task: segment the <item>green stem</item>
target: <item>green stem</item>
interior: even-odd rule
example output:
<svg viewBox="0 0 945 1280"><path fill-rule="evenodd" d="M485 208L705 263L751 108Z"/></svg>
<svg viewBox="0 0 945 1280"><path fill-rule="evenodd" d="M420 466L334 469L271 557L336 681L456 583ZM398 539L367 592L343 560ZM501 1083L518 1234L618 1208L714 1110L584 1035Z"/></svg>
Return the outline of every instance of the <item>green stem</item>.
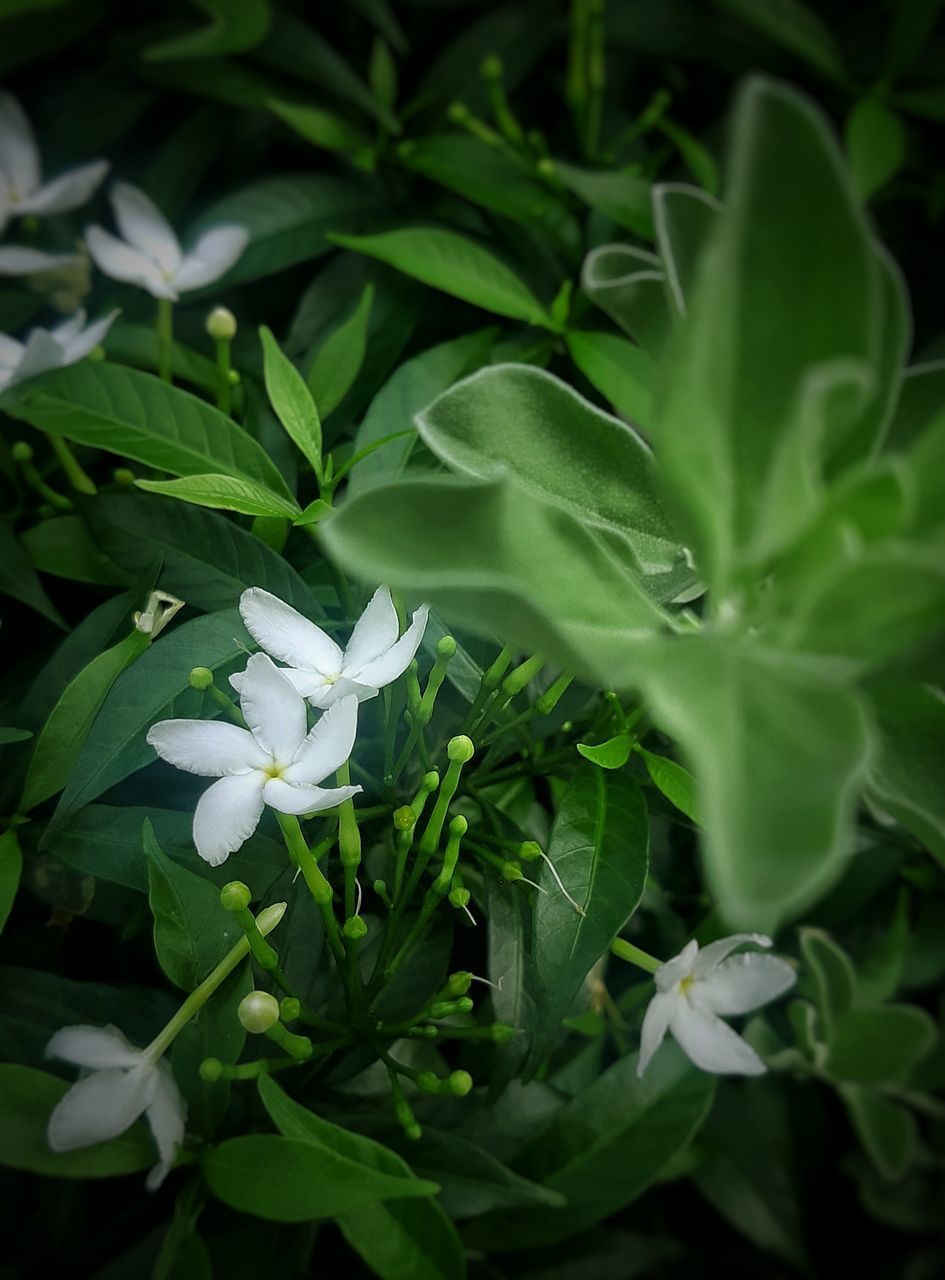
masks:
<svg viewBox="0 0 945 1280"><path fill-rule="evenodd" d="M304 837L297 817L274 811L292 860L299 868L324 921L328 944L340 968L344 959L344 950L337 921L332 907L333 893L332 887L320 869Z"/></svg>
<svg viewBox="0 0 945 1280"><path fill-rule="evenodd" d="M231 369L231 343L229 339L216 339L217 396L217 408L229 417L232 407L232 384L230 379Z"/></svg>
<svg viewBox="0 0 945 1280"><path fill-rule="evenodd" d="M71 485L76 491L89 495L97 494L97 487L78 462L68 445L62 437L51 432L48 439Z"/></svg>
<svg viewBox="0 0 945 1280"><path fill-rule="evenodd" d="M338 829L338 839L340 858L343 867L345 886L345 918L355 915L357 871L361 861L361 840L353 798L349 798L339 804ZM340 788L350 785L350 774L349 763L345 762L336 772L336 785Z"/></svg>
<svg viewBox="0 0 945 1280"><path fill-rule="evenodd" d="M662 962L644 951L618 936L611 945L610 950L612 954L644 970L652 975L662 966Z"/></svg>
<svg viewBox="0 0 945 1280"><path fill-rule="evenodd" d="M167 299L158 299L156 325L157 347L157 369L159 377L169 384L172 380L171 370L173 339L173 303Z"/></svg>

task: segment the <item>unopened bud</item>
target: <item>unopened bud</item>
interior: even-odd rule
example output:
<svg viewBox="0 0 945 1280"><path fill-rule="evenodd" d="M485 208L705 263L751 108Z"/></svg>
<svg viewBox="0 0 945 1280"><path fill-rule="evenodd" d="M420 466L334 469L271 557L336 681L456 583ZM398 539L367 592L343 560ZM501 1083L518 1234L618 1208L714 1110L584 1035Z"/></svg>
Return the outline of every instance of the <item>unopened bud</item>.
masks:
<svg viewBox="0 0 945 1280"><path fill-rule="evenodd" d="M92 348L86 358L93 363L101 363L105 361L107 356L104 346L99 344Z"/></svg>
<svg viewBox="0 0 945 1280"><path fill-rule="evenodd" d="M213 671L205 667L196 667L190 672L189 681L192 688L199 691L206 691L213 685L214 681Z"/></svg>
<svg viewBox="0 0 945 1280"><path fill-rule="evenodd" d="M125 486L132 486L135 482L135 474L128 468L116 468L113 473L114 483Z"/></svg>
<svg viewBox="0 0 945 1280"><path fill-rule="evenodd" d="M501 58L495 54L490 54L484 58L480 66L480 73L484 79L501 79L504 73L504 68Z"/></svg>
<svg viewBox="0 0 945 1280"><path fill-rule="evenodd" d="M529 862L534 861L542 857L542 849L538 843L534 841L525 841L520 845L517 856L523 861Z"/></svg>
<svg viewBox="0 0 945 1280"><path fill-rule="evenodd" d="M451 122L458 124L466 123L470 117L470 113L468 107L462 102L455 101L448 107L448 116Z"/></svg>
<svg viewBox="0 0 945 1280"><path fill-rule="evenodd" d="M462 763L468 762L474 754L474 744L467 735L459 735L450 739L447 748L447 755L450 760Z"/></svg>
<svg viewBox="0 0 945 1280"><path fill-rule="evenodd" d="M447 635L442 637L438 642L436 647L437 655L442 658L449 659L456 655L457 647L457 641L451 636Z"/></svg>
<svg viewBox="0 0 945 1280"><path fill-rule="evenodd" d="M345 937L351 940L359 940L365 937L368 931L367 925L363 918L359 916L349 917L344 923L343 932Z"/></svg>
<svg viewBox="0 0 945 1280"><path fill-rule="evenodd" d="M218 1058L206 1058L200 1063L199 1073L202 1080L208 1083L216 1083L222 1078L223 1072L223 1064Z"/></svg>
<svg viewBox="0 0 945 1280"><path fill-rule="evenodd" d="M490 1031L492 1040L496 1043L502 1044L507 1042L517 1034L517 1029L513 1026L501 1022L497 1022L491 1025Z"/></svg>
<svg viewBox="0 0 945 1280"><path fill-rule="evenodd" d="M249 905L252 899L251 891L245 883L238 881L234 881L226 884L220 891L220 897L221 905L228 911L235 912L245 910Z"/></svg>
<svg viewBox="0 0 945 1280"><path fill-rule="evenodd" d="M449 834L453 837L461 837L468 831L468 820L462 815L456 815L451 821L449 825Z"/></svg>
<svg viewBox="0 0 945 1280"><path fill-rule="evenodd" d="M280 1002L280 1015L283 1022L292 1022L299 1018L301 1011L301 1003L298 998L285 996Z"/></svg>
<svg viewBox="0 0 945 1280"><path fill-rule="evenodd" d="M221 306L213 309L209 314L206 321L206 330L209 336L217 341L231 341L237 333L237 321L232 312L227 308Z"/></svg>
<svg viewBox="0 0 945 1280"><path fill-rule="evenodd" d="M455 887L449 891L448 899L451 905L457 909L463 909L467 907L471 898L470 890L464 887Z"/></svg>
<svg viewBox="0 0 945 1280"><path fill-rule="evenodd" d="M467 1071L461 1070L456 1070L450 1073L447 1081L450 1094L456 1097L462 1097L467 1095L473 1087L474 1082L472 1077Z"/></svg>
<svg viewBox="0 0 945 1280"><path fill-rule="evenodd" d="M523 873L521 867L516 863L509 860L502 864L501 875L503 879L512 882L523 879Z"/></svg>
<svg viewBox="0 0 945 1280"><path fill-rule="evenodd" d="M403 806L394 811L393 816L393 822L396 829L403 831L408 830L416 824L416 815L410 806Z"/></svg>
<svg viewBox="0 0 945 1280"><path fill-rule="evenodd" d="M30 445L25 441L17 441L12 445L11 453L14 460L19 463L26 463L31 461L33 457L33 451Z"/></svg>
<svg viewBox="0 0 945 1280"><path fill-rule="evenodd" d="M242 1000L238 1009L239 1020L245 1029L252 1034L262 1034L268 1031L278 1023L280 1012L279 1003L274 996L267 992L253 991Z"/></svg>
<svg viewBox="0 0 945 1280"><path fill-rule="evenodd" d="M454 998L466 995L471 986L473 976L471 972L465 971L457 971L449 976L446 986L446 991L450 996Z"/></svg>

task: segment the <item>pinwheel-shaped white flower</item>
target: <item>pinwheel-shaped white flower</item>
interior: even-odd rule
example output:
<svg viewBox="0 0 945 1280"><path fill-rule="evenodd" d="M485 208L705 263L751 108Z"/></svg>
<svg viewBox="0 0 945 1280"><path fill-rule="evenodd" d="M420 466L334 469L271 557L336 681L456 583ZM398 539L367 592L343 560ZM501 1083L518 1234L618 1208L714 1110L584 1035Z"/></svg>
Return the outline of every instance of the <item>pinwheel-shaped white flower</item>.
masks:
<svg viewBox="0 0 945 1280"><path fill-rule="evenodd" d="M109 192L115 218L124 239L120 239L98 226L88 227L85 237L88 249L98 268L113 279L142 287L158 299L176 301L180 294L204 287L222 277L239 259L249 239L247 229L236 225L220 225L205 231L187 253L183 252L176 235L162 213L143 191L129 184L119 183Z"/></svg>
<svg viewBox="0 0 945 1280"><path fill-rule="evenodd" d="M298 691L316 707L325 708L352 694L362 701L375 697L380 689L393 681L406 670L421 642L430 610L423 605L414 613L410 627L399 637L399 622L389 591L384 586L377 590L354 627L345 651L324 631L287 604L261 588L250 588L241 595L240 612L247 629L262 649L288 665L284 672ZM232 685L239 690L243 676L230 677Z"/></svg>
<svg viewBox="0 0 945 1280"><path fill-rule="evenodd" d="M66 1152L107 1141L123 1133L143 1114L148 1120L160 1158L147 1177L147 1187L153 1191L161 1184L172 1164L185 1133L186 1107L168 1064L131 1045L117 1028L80 1025L65 1027L52 1036L45 1053L77 1065L86 1071L59 1101L49 1119L47 1131L48 1144L55 1152Z"/></svg>
<svg viewBox="0 0 945 1280"><path fill-rule="evenodd" d="M64 367L78 362L100 343L118 314L117 309L100 320L86 326L86 312L80 310L68 320L50 330L37 328L32 331L24 344L0 333L0 392L16 383L44 372Z"/></svg>
<svg viewBox="0 0 945 1280"><path fill-rule="evenodd" d="M760 934L742 933L719 940L701 949L693 939L680 954L661 966L654 975L657 992L648 1006L642 1028L638 1072L641 1077L668 1030L695 1066L710 1073L755 1075L765 1073L765 1064L752 1047L724 1022L721 1017L748 1013L779 997L793 985L797 974L783 959L756 953L730 954L744 942L770 948L772 940Z"/></svg>
<svg viewBox="0 0 945 1280"><path fill-rule="evenodd" d="M0 232L12 217L28 215L45 216L66 212L83 204L89 199L104 178L109 166L107 161L99 160L73 169L43 184L39 152L31 125L17 99L4 91L0 96Z"/></svg>
<svg viewBox="0 0 945 1280"><path fill-rule="evenodd" d="M264 653L251 656L241 681L241 708L249 730L221 721L169 720L156 723L146 737L160 757L177 767L201 776L218 778L200 798L194 814L193 835L197 853L211 865L219 865L254 833L266 804L282 813L298 815L334 807L362 790L358 785L323 790L318 784L349 759L356 735L358 703L355 697L343 699L307 731L306 705L291 683Z"/></svg>

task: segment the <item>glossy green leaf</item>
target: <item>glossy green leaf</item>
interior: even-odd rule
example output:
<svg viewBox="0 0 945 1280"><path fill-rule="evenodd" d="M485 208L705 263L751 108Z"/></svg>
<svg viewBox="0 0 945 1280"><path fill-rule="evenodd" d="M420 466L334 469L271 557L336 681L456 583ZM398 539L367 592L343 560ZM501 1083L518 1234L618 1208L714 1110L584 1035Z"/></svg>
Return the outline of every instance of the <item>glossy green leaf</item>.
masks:
<svg viewBox="0 0 945 1280"><path fill-rule="evenodd" d="M250 515L272 517L293 520L302 510L295 501L251 481L231 476L208 474L184 477L170 481L156 481L140 480L136 482L138 488L199 506Z"/></svg>
<svg viewBox="0 0 945 1280"><path fill-rule="evenodd" d="M148 46L141 55L147 60L158 61L208 57L246 52L256 46L265 37L271 21L270 0L193 0L194 4L207 13L211 20L209 24L177 37Z"/></svg>
<svg viewBox="0 0 945 1280"><path fill-rule="evenodd" d="M621 226L645 239L652 240L653 232L650 183L635 171L595 170L584 169L561 160L554 160L554 173L572 192L588 205Z"/></svg>
<svg viewBox="0 0 945 1280"><path fill-rule="evenodd" d="M1 934L11 912L19 886L23 860L18 838L14 829L9 829L0 836L0 932Z"/></svg>
<svg viewBox="0 0 945 1280"><path fill-rule="evenodd" d="M368 338L368 330L374 298L374 286L369 283L365 287L354 311L348 319L330 334L318 351L308 371L306 381L322 418L326 418L344 399L356 379L364 361Z"/></svg>
<svg viewBox="0 0 945 1280"><path fill-rule="evenodd" d="M864 98L857 102L846 121L845 131L847 152L856 190L861 199L867 200L896 174L905 161L906 141L902 121L896 113L878 99Z"/></svg>
<svg viewBox="0 0 945 1280"><path fill-rule="evenodd" d="M129 585L130 576L106 556L98 547L81 517L72 513L45 520L22 533L20 540L37 570L74 582L82 582L100 585Z"/></svg>
<svg viewBox="0 0 945 1280"><path fill-rule="evenodd" d="M883 810L891 814L920 840L945 864L945 795L941 784L945 767L945 695L936 687L900 680L891 679L871 685L870 691L873 713L879 725L879 749L871 764L869 781L871 794Z"/></svg>
<svg viewBox="0 0 945 1280"><path fill-rule="evenodd" d="M718 168L712 153L696 137L679 125L664 116L659 122L658 128L674 145L684 163L701 188L711 195L717 195L719 184Z"/></svg>
<svg viewBox="0 0 945 1280"><path fill-rule="evenodd" d="M317 476L321 475L322 432L319 411L305 380L292 363L282 352L270 330L264 326L260 330L264 359L264 373L267 391L274 410L289 437L309 462Z"/></svg>
<svg viewBox="0 0 945 1280"><path fill-rule="evenodd" d="M266 107L301 138L326 150L352 154L357 158L370 155L371 140L368 135L336 113L311 104L287 100L273 95L266 99Z"/></svg>
<svg viewBox="0 0 945 1280"><path fill-rule="evenodd" d="M410 1147L411 1163L421 1176L427 1177L441 1186L439 1200L452 1218L462 1219L481 1215L494 1209L511 1209L535 1206L564 1207L566 1203L562 1195L518 1175L486 1151L454 1131L446 1132L426 1127L421 1139Z"/></svg>
<svg viewBox="0 0 945 1280"><path fill-rule="evenodd" d="M27 741L33 737L32 731L9 726L2 726L0 729L0 747Z"/></svg>
<svg viewBox="0 0 945 1280"><path fill-rule="evenodd" d="M583 757L599 767L610 770L622 768L627 762L633 748L633 739L627 734L621 734L601 744L592 745L577 743L577 750Z"/></svg>
<svg viewBox="0 0 945 1280"><path fill-rule="evenodd" d="M657 374L652 357L641 348L614 334L572 330L565 335L568 349L575 364L594 386L618 412L645 428L651 419Z"/></svg>
<svg viewBox="0 0 945 1280"><path fill-rule="evenodd" d="M691 821L698 823L697 808L695 796L695 780L689 772L675 761L654 753L640 746L638 751L654 784L665 797Z"/></svg>
<svg viewBox="0 0 945 1280"><path fill-rule="evenodd" d="M0 595L8 596L23 603L60 627L65 628L65 623L58 611L48 597L25 550L20 542L4 523L0 521Z"/></svg>
<svg viewBox="0 0 945 1280"><path fill-rule="evenodd" d="M719 4L756 28L775 43L791 52L831 80L841 84L847 83L847 75L835 40L830 28L813 7L798 0L718 0Z"/></svg>
<svg viewBox="0 0 945 1280"><path fill-rule="evenodd" d="M936 1026L929 1014L916 1006L900 1004L873 1005L848 1008L835 1023L830 1035L826 1069L836 1079L861 1084L880 1084L902 1080L910 1070L931 1048L937 1038Z"/></svg>

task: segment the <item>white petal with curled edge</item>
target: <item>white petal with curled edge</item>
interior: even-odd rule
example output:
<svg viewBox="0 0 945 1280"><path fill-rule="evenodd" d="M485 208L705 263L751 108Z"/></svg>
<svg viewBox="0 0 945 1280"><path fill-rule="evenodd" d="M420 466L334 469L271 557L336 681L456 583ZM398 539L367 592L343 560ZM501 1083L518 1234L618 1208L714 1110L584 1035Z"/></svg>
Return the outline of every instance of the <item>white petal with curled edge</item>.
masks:
<svg viewBox="0 0 945 1280"><path fill-rule="evenodd" d="M206 231L187 254L173 275L173 286L181 293L191 291L208 285L223 277L240 258L249 240L248 232L241 226L219 226Z"/></svg>
<svg viewBox="0 0 945 1280"><path fill-rule="evenodd" d="M265 802L280 812L297 815L332 808L361 792L362 788L357 785L326 789L315 786L293 785L279 778L270 780L265 784L264 795Z"/></svg>
<svg viewBox="0 0 945 1280"><path fill-rule="evenodd" d="M164 1063L158 1063L157 1068L157 1084L153 1098L145 1113L161 1159L149 1172L146 1182L148 1190L156 1190L164 1180L171 1168L177 1151L184 1139L186 1123L186 1106L169 1067Z"/></svg>
<svg viewBox="0 0 945 1280"><path fill-rule="evenodd" d="M110 1068L125 1068L137 1065L142 1059L141 1051L132 1046L117 1028L86 1025L66 1026L54 1033L46 1047L46 1057L54 1057L84 1067L97 1069Z"/></svg>
<svg viewBox="0 0 945 1280"><path fill-rule="evenodd" d="M162 272L173 274L181 264L182 257L177 237L164 215L144 192L131 184L119 182L115 184L110 194L116 221L123 237L129 244L152 260Z"/></svg>
<svg viewBox="0 0 945 1280"><path fill-rule="evenodd" d="M179 719L158 722L148 731L147 740L161 758L178 768L205 777L223 777L265 767L271 760L248 731L228 722Z"/></svg>
<svg viewBox="0 0 945 1280"><path fill-rule="evenodd" d="M753 952L730 957L692 988L693 996L699 1004L716 1014L729 1016L746 1013L759 1008L782 995L794 985L796 977L795 969L778 957Z"/></svg>
<svg viewBox="0 0 945 1280"><path fill-rule="evenodd" d="M341 767L350 757L356 737L359 705L357 698L350 696L337 702L321 716L300 747L294 760L282 775L287 783L308 785L317 784Z"/></svg>
<svg viewBox="0 0 945 1280"><path fill-rule="evenodd" d="M717 940L701 949L693 966L693 977L704 978L735 949L743 944L752 943L762 947L769 948L773 945L770 936L754 933L740 933Z"/></svg>
<svg viewBox="0 0 945 1280"><path fill-rule="evenodd" d="M19 382L62 367L65 361L65 350L46 329L34 329L27 339L22 356L14 372L14 381Z"/></svg>
<svg viewBox="0 0 945 1280"><path fill-rule="evenodd" d="M19 276L35 274L67 266L72 266L79 262L79 255L56 255L28 247L11 245L0 248L0 276Z"/></svg>
<svg viewBox="0 0 945 1280"><path fill-rule="evenodd" d="M150 1064L141 1064L129 1070L117 1068L97 1071L74 1084L57 1104L50 1116L47 1129L48 1142L53 1151L62 1152L90 1146L116 1137L127 1130L143 1113L152 1101L157 1084L157 1070Z"/></svg>
<svg viewBox="0 0 945 1280"><path fill-rule="evenodd" d="M359 669L345 669L346 676L363 684L379 689L390 683L403 673L415 655L422 640L429 613L429 606L422 606L414 613L411 625L401 638L382 655Z"/></svg>
<svg viewBox="0 0 945 1280"><path fill-rule="evenodd" d="M243 592L240 601L240 614L247 629L259 645L274 658L294 668L336 676L341 672L343 657L342 650L321 628L301 615L297 610L263 589L253 587Z"/></svg>
<svg viewBox="0 0 945 1280"><path fill-rule="evenodd" d="M111 326L121 311L116 308L105 316L89 325L67 340L65 344L65 364L73 364L84 358L97 346L102 342ZM57 331L57 337L59 341L63 341L61 334Z"/></svg>
<svg viewBox="0 0 945 1280"><path fill-rule="evenodd" d="M684 996L673 1001L670 1019L670 1031L689 1059L702 1070L715 1074L759 1075L766 1071L765 1065L752 1047L718 1017L699 1007Z"/></svg>
<svg viewBox="0 0 945 1280"><path fill-rule="evenodd" d="M662 1042L668 1029L675 997L667 993L657 993L651 1000L647 1008L642 1027L637 1073L638 1077L642 1077L654 1054Z"/></svg>
<svg viewBox="0 0 945 1280"><path fill-rule="evenodd" d="M197 854L212 866L220 865L255 832L263 809L263 787L266 777L261 771L224 777L211 785L199 799L194 815L193 836Z"/></svg>
<svg viewBox="0 0 945 1280"><path fill-rule="evenodd" d="M388 589L382 586L378 588L355 625L344 654L344 670L354 672L386 653L398 639L399 625L397 614Z"/></svg>
<svg viewBox="0 0 945 1280"><path fill-rule="evenodd" d="M240 692L240 704L245 719L257 742L279 765L286 766L292 762L306 737L307 721L305 703L290 681L263 652L250 657L244 672Z"/></svg>
<svg viewBox="0 0 945 1280"><path fill-rule="evenodd" d="M19 212L41 216L49 216L69 211L86 203L103 180L109 168L109 161L101 160L71 170L44 184L19 204Z"/></svg>
<svg viewBox="0 0 945 1280"><path fill-rule="evenodd" d="M38 149L30 122L17 99L11 94L3 91L0 95L0 169L4 172L13 191L21 199L32 193L39 184L41 177Z"/></svg>
<svg viewBox="0 0 945 1280"><path fill-rule="evenodd" d="M658 991L663 992L670 991L681 979L690 975L698 952L698 943L694 940L690 940L679 954L663 964L654 975L654 980Z"/></svg>
<svg viewBox="0 0 945 1280"><path fill-rule="evenodd" d="M100 227L93 225L86 229L85 241L90 254L97 267L106 275L115 280L136 285L160 299L176 301L178 296L174 289L165 281L159 268L147 255L128 245Z"/></svg>

